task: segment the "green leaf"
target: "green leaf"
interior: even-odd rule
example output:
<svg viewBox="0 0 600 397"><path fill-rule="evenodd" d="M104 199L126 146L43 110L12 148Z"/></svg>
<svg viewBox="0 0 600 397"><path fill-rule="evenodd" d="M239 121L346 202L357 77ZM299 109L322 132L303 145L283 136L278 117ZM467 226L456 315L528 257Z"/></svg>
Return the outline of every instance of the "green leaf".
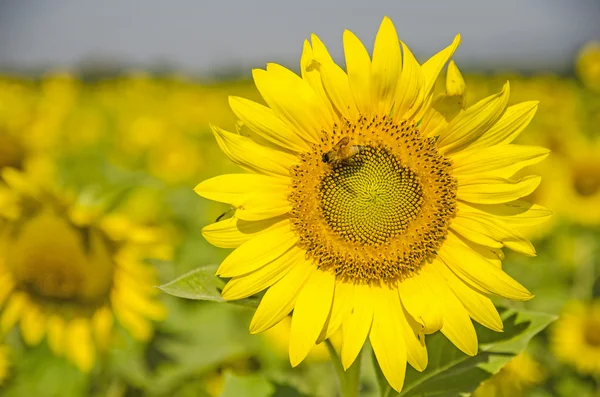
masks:
<svg viewBox="0 0 600 397"><path fill-rule="evenodd" d="M215 275L218 265L209 265L191 271L166 284L157 287L167 293L179 297L189 299L214 301L219 302L225 302L221 295L221 291L225 282Z"/></svg>
<svg viewBox="0 0 600 397"><path fill-rule="evenodd" d="M174 296L188 299L221 302L226 302L221 296L221 292L226 282L214 274L219 265L208 265L189 272L164 285L157 287L164 292ZM259 303L259 299L255 297L251 297L245 299L228 302L236 304L256 308Z"/></svg>
<svg viewBox="0 0 600 397"><path fill-rule="evenodd" d="M271 397L275 390L274 386L261 375L239 376L227 372L225 376L225 382L224 389L220 397Z"/></svg>
<svg viewBox="0 0 600 397"><path fill-rule="evenodd" d="M426 341L429 358L429 363L425 371L421 373L408 366L404 388L400 394L392 391L381 396L422 397L426 396L445 397L455 397L468 395L474 391L482 382L496 373L515 356L524 350L531 338L555 320L555 316L534 312L511 310L503 310L501 314L504 324L504 332L498 333L487 329L476 324L477 333L479 338L479 352L476 356L471 357L461 352L439 332L427 337Z"/></svg>

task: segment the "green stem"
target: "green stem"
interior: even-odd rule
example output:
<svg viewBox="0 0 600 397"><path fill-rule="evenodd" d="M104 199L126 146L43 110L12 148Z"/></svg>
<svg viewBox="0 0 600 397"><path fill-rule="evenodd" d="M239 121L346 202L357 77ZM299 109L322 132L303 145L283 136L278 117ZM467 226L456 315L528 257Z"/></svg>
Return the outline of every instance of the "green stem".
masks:
<svg viewBox="0 0 600 397"><path fill-rule="evenodd" d="M344 370L341 360L331 342L328 339L325 341L335 369L339 379L342 397L359 397L360 383L361 359L360 353L351 366L345 371Z"/></svg>

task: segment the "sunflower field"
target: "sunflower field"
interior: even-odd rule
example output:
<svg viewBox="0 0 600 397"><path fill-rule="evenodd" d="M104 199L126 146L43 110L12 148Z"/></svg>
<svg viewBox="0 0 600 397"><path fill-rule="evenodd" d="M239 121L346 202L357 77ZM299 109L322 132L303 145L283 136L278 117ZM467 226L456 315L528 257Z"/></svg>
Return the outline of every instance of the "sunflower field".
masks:
<svg viewBox="0 0 600 397"><path fill-rule="evenodd" d="M267 86L267 71L251 78L201 81L174 74L127 73L90 75L57 71L40 76L0 75L0 396L186 396L211 397L460 396L493 397L600 396L600 44L590 44L580 51L570 75L501 73L482 74L450 61L434 82L439 114L450 123L489 98L507 98L501 112L521 109L525 126L514 143L536 148L514 161L524 163L511 169L523 184L541 175L538 189L523 186L518 199L537 204L519 215L507 206L502 214L520 231L510 234L495 223L455 223L455 231L440 238L448 245L460 234L471 240L463 246L486 246L499 257L497 267L490 258L490 285L466 278L460 287L409 281L412 273L396 274L384 259L372 267L354 258L344 267L337 264L352 253L338 254L322 224L308 222L322 214L343 239L367 241L381 257L387 255L384 240L410 231L413 204L456 183L449 170L474 152L432 165L441 177L415 190L417 174L405 167L398 178L404 190L392 193L389 211L370 212L354 212L355 189L366 189L363 171L383 180L396 159L374 143L342 146L343 138L355 127L371 135L385 127L406 141L406 147L435 122L421 115L412 126L392 122L384 116L350 124L335 124L332 134L319 140L325 147L300 157L291 194L280 195L275 176L255 175L258 192L242 196L248 179L218 176L273 169L305 149L308 153L318 145L290 135L267 135L278 124L265 122L263 135L246 126L250 107L255 114L283 106L255 87ZM315 294L285 299L303 276L305 252L288 245L278 220L289 212L303 248L320 260L314 272L364 280L400 280L415 297L377 300L357 286L353 299L374 299L367 325L360 320L362 305L357 303L333 327L337 293L324 312L319 298L329 286L314 275L303 286ZM309 80L314 69L332 67L331 77L346 73L324 62L301 64L302 79ZM425 143L398 156L443 157ZM333 200L331 205L318 207L306 191L313 185L324 190L317 200ZM490 150L466 168L504 160ZM284 270L254 271L280 256ZM387 305L395 304L402 315L383 319ZM406 342L395 339L397 327L412 330ZM442 196L464 213L460 196ZM439 245L423 252L423 258L444 253ZM271 230L271 241L260 241L259 228ZM310 340L311 322L321 315L318 331ZM231 250L252 243L257 254ZM281 95L288 87L282 82L268 87ZM446 216L432 204L430 218ZM279 119L280 129L305 128L301 124L289 126ZM439 272L458 279L450 265ZM344 100L330 95L332 109ZM327 177L314 178L330 168L337 170ZM306 98L299 95L288 102L301 104ZM265 308L268 298L282 307ZM470 255L471 250L456 254L459 261ZM318 40L312 39L312 50L317 58ZM451 317L463 313L468 325ZM274 142L285 148L273 155ZM415 242L407 257L421 249ZM382 138L380 147L396 147ZM442 144L446 136L427 141ZM246 160L255 155L256 169ZM506 122L520 123L516 115ZM233 185L225 194L223 184Z"/></svg>

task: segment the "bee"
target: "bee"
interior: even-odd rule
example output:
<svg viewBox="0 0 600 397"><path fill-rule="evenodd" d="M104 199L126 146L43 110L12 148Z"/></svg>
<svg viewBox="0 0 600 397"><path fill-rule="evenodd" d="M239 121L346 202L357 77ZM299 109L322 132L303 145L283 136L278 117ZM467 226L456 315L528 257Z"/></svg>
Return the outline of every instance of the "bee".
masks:
<svg viewBox="0 0 600 397"><path fill-rule="evenodd" d="M351 158L365 149L363 145L350 145L350 139L346 136L339 140L333 148L322 156L322 161L325 163L335 164L336 163L348 163Z"/></svg>

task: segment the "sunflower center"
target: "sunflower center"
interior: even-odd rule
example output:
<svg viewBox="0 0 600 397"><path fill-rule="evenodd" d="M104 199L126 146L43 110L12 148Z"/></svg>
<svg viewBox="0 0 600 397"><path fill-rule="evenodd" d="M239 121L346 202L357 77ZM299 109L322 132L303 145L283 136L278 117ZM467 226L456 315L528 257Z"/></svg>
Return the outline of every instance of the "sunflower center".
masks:
<svg viewBox="0 0 600 397"><path fill-rule="evenodd" d="M584 338L587 344L594 347L600 347L600 320L594 319L589 319L584 329Z"/></svg>
<svg viewBox="0 0 600 397"><path fill-rule="evenodd" d="M2 238L6 255L6 264L18 287L31 297L47 304L70 304L83 307L95 307L104 303L108 296L112 285L114 266L108 254L106 243L101 235L95 230L81 230L76 228L61 216L50 210L46 210L34 216L23 224L17 225Z"/></svg>
<svg viewBox="0 0 600 397"><path fill-rule="evenodd" d="M324 219L331 229L348 241L369 244L385 243L392 237L400 235L417 216L423 200L423 191L416 173L405 167L399 161L387 148L380 146L367 146L350 159L334 163L330 172L322 178L319 188L319 200Z"/></svg>
<svg viewBox="0 0 600 397"><path fill-rule="evenodd" d="M597 193L600 189L600 167L592 167L592 165L586 165L578 170L576 170L573 181L573 185L577 193L583 196L591 196Z"/></svg>
<svg viewBox="0 0 600 397"><path fill-rule="evenodd" d="M299 236L299 243L322 269L331 271L341 278L358 283L389 283L409 277L427 261L432 259L445 238L448 225L455 212L456 183L450 172L452 163L438 152L433 138L423 137L414 123L404 121L397 123L384 116L370 119L361 117L355 124L344 120L329 133L323 133L322 142L301 156L301 161L292 171L294 179L289 199L292 204L291 214L293 229Z"/></svg>

